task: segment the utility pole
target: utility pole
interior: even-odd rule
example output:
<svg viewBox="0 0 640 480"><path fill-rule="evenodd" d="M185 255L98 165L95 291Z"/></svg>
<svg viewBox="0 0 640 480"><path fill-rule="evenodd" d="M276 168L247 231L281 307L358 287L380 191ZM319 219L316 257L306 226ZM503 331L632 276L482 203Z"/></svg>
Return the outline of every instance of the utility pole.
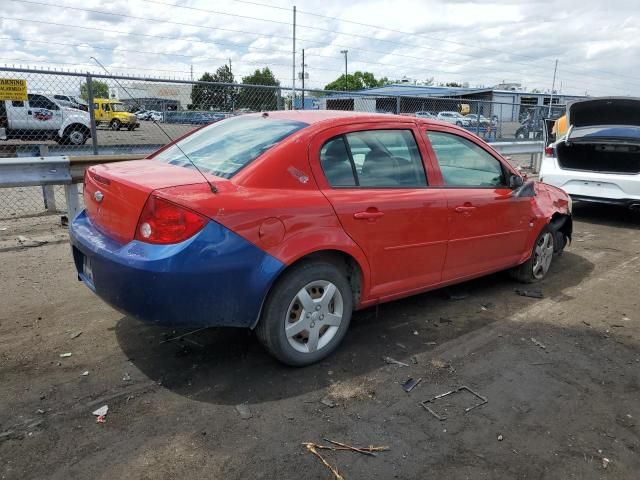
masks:
<svg viewBox="0 0 640 480"><path fill-rule="evenodd" d="M229 60L229 71L231 75L232 73L232 60L231 58L227 59Z"/></svg>
<svg viewBox="0 0 640 480"><path fill-rule="evenodd" d="M552 107L553 93L554 93L556 76L558 64L558 60L556 58L555 64L553 77L552 86L549 104L548 115L550 118L551 116Z"/></svg>
<svg viewBox="0 0 640 480"><path fill-rule="evenodd" d="M348 90L348 84L347 77L348 73L347 64L347 58L348 50L341 50L340 53L342 53L344 55L345 65L345 91Z"/></svg>
<svg viewBox="0 0 640 480"><path fill-rule="evenodd" d="M305 107L305 66L306 68L305 59L305 51L306 50L302 49L302 74L301 78L302 82L302 90L301 94L302 104L302 108L304 111Z"/></svg>
<svg viewBox="0 0 640 480"><path fill-rule="evenodd" d="M295 110L296 85L296 66L295 68L296 62L296 7L294 4L293 9L293 39L292 62L292 109Z"/></svg>
<svg viewBox="0 0 640 480"><path fill-rule="evenodd" d="M190 67L190 76L192 82L194 78L193 75L193 64L191 64Z"/></svg>

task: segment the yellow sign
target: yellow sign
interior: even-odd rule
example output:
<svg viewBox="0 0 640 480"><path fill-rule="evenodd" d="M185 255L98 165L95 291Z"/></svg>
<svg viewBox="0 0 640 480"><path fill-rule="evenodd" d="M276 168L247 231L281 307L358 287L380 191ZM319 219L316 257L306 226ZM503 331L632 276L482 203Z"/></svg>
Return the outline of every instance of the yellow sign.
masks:
<svg viewBox="0 0 640 480"><path fill-rule="evenodd" d="M8 100L19 101L27 101L27 82L23 79L12 79L0 78L0 101Z"/></svg>

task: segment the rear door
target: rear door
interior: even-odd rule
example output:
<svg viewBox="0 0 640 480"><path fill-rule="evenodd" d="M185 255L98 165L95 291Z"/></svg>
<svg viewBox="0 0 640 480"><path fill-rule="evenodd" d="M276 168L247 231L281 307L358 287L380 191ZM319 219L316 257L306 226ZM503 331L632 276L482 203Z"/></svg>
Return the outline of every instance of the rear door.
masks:
<svg viewBox="0 0 640 480"><path fill-rule="evenodd" d="M441 174L441 185L446 195L450 225L448 246L442 280L447 281L469 277L515 265L525 251L531 223L534 218L531 197L515 197L508 185L508 177L514 173L511 168L474 140L471 136L454 129L432 126L425 132Z"/></svg>
<svg viewBox="0 0 640 480"><path fill-rule="evenodd" d="M345 231L364 251L369 261L372 274L370 297L381 298L422 288L439 282L445 255L448 225L445 194L442 190L429 188L423 160L424 144L417 140L418 131L412 123L398 129L398 122L354 125L326 130L314 138L310 146L311 164L321 189L332 205Z"/></svg>

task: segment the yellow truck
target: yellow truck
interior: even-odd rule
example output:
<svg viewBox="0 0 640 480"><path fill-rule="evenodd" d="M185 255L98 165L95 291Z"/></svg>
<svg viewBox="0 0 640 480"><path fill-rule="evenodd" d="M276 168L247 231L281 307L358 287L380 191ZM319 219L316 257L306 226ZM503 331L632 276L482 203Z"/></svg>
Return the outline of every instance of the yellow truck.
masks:
<svg viewBox="0 0 640 480"><path fill-rule="evenodd" d="M110 128L115 131L125 128L130 131L136 128L140 126L136 116L128 111L123 103L116 99L110 99L98 98L94 100L94 112L96 125L106 125Z"/></svg>

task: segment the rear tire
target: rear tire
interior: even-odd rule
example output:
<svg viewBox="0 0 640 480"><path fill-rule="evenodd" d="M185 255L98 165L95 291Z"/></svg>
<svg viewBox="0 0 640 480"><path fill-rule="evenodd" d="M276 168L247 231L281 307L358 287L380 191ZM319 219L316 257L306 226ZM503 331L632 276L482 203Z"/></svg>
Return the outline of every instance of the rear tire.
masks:
<svg viewBox="0 0 640 480"><path fill-rule="evenodd" d="M539 281L546 277L552 263L555 246L554 234L548 226L545 226L537 238L532 250L531 257L524 263L510 270L510 275L516 280L522 283L534 283Z"/></svg>
<svg viewBox="0 0 640 480"><path fill-rule="evenodd" d="M65 145L73 145L77 146L84 145L89 135L88 131L84 128L78 127L70 127L65 132L63 136L58 143Z"/></svg>
<svg viewBox="0 0 640 480"><path fill-rule="evenodd" d="M285 364L298 367L313 364L328 356L336 349L343 339L349 326L353 308L353 297L350 285L343 271L334 264L324 261L308 261L300 264L285 272L272 288L265 303L260 320L256 328L257 337L268 352Z"/></svg>

